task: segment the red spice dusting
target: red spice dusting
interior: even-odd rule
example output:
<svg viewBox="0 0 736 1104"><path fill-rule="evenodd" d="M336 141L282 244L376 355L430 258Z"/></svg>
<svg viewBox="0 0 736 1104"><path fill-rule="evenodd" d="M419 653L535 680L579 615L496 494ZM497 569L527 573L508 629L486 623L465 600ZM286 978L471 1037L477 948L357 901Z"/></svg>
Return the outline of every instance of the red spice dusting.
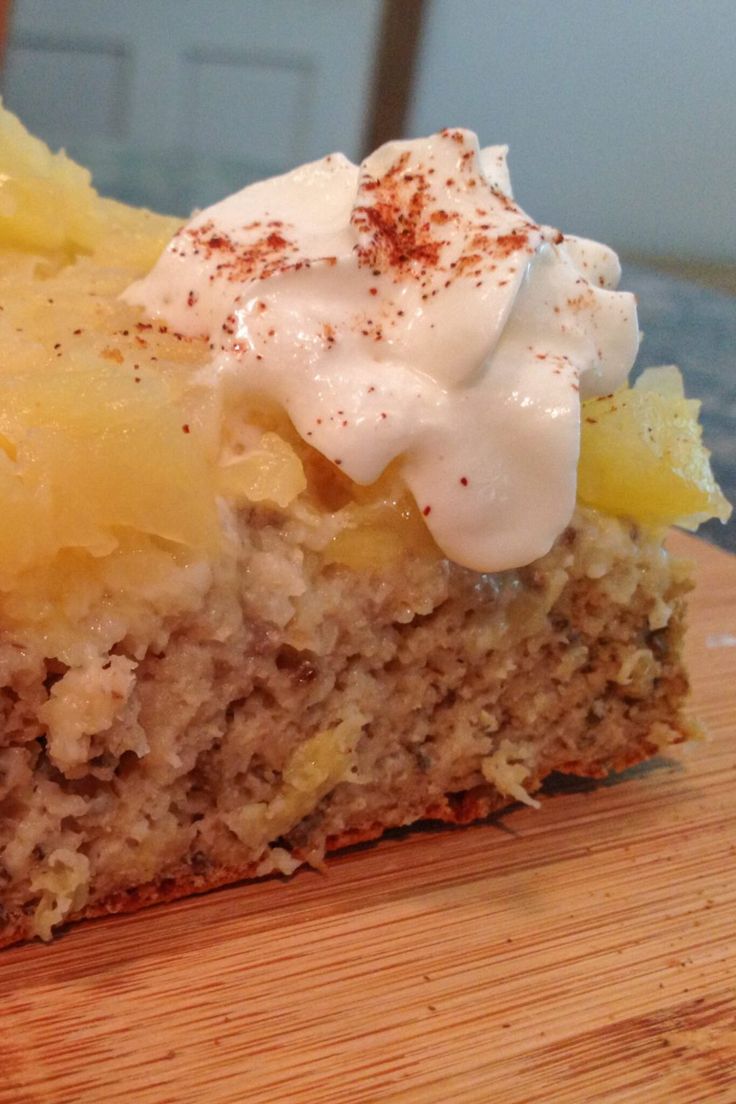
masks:
<svg viewBox="0 0 736 1104"><path fill-rule="evenodd" d="M411 173L402 173L410 156L406 150L379 180L362 178L360 188L368 202L354 207L351 221L361 238L356 250L360 266L369 266L375 274L390 271L399 276L416 276L416 268L423 266L436 267L443 242L432 237L429 224L431 195L425 173L417 170Z"/></svg>
<svg viewBox="0 0 736 1104"><path fill-rule="evenodd" d="M187 297L187 306L191 308L195 305L198 299L198 294L193 290L189 290Z"/></svg>
<svg viewBox="0 0 736 1104"><path fill-rule="evenodd" d="M422 512L425 517L428 516L431 512L431 505L428 505L424 507Z"/></svg>
<svg viewBox="0 0 736 1104"><path fill-rule="evenodd" d="M210 275L210 281L218 276L231 282L242 283L248 280L264 279L293 265L298 247L282 233L274 229L253 241L245 243L236 241L228 235L217 231L211 219L198 226L186 229L185 234L192 242L192 252L196 255L203 255L206 260L216 260L215 273ZM254 231L262 224L256 221L244 227L244 231ZM281 221L275 220L267 225L283 227Z"/></svg>
<svg viewBox="0 0 736 1104"><path fill-rule="evenodd" d="M83 331L81 328L77 328L79 329L75 329L73 332L74 335L81 335Z"/></svg>
<svg viewBox="0 0 736 1104"><path fill-rule="evenodd" d="M482 260L481 253L475 252L462 255L454 266L458 274L462 275L467 269L471 269L478 265Z"/></svg>
<svg viewBox="0 0 736 1104"><path fill-rule="evenodd" d="M527 231L522 229L516 229L505 235L499 235L496 239L496 248L503 256L508 257L514 252L528 247L529 243L529 236Z"/></svg>
<svg viewBox="0 0 736 1104"><path fill-rule="evenodd" d="M371 287L369 290L370 295L375 296L378 294L378 289L375 287Z"/></svg>
<svg viewBox="0 0 736 1104"><path fill-rule="evenodd" d="M467 477L463 475L460 479L460 484L463 486L468 486L469 481Z"/></svg>
<svg viewBox="0 0 736 1104"><path fill-rule="evenodd" d="M583 309L589 305L593 295L592 290L589 288L578 296L569 298L568 297L567 304L571 310L575 311Z"/></svg>
<svg viewBox="0 0 736 1104"><path fill-rule="evenodd" d="M182 430L185 434L189 434L190 432L190 428L189 424L186 423L182 425Z"/></svg>

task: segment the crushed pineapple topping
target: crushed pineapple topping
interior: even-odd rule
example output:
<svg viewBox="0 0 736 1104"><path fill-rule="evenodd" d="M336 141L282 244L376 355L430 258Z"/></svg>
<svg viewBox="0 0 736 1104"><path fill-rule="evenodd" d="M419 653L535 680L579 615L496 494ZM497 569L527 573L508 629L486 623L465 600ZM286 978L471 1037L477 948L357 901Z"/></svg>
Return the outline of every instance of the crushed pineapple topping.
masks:
<svg viewBox="0 0 736 1104"><path fill-rule="evenodd" d="M402 554L439 555L426 524L445 516L438 487L426 487L408 442L415 439L402 398L418 385L435 414L454 404L472 408L472 430L452 441L446 420L420 419L425 447L447 444L445 459L455 456L453 495L457 502L484 486L477 503L511 485L518 525L536 524L535 503L554 499L546 453L513 436L511 456L527 451L520 483L509 467L478 468L478 441L500 430L475 403L486 387L469 362L455 365L459 378L451 380L450 346L433 362L436 378L395 371L395 360L373 360L345 335L350 306L332 335L323 330L313 360L309 341L294 344L292 368L305 374L304 405L297 410L280 389L290 377L283 361L264 369L257 398L243 385L244 367L232 348L217 363L224 385L212 387L211 351L202 318L191 329L154 320L120 294L149 271L180 225L176 221L98 198L85 172L29 135L12 115L0 114L0 457L0 604L7 625L37 623L51 653L72 659L79 624L101 650L115 642L116 618L100 619L98 605L112 592L122 604L182 573L200 590L208 583L199 566L221 555L224 527L216 502L266 502L281 510L308 509L340 519L323 554L332 562L370 568ZM713 481L697 421L697 404L685 399L670 373L583 403L579 496L587 504L655 526L727 516L728 508ZM610 282L615 265L610 255L568 240L564 246L528 222L497 262L485 258L483 276L450 280L452 290L505 316L513 304L504 287L474 288L496 262L519 292L505 335L469 333L476 360L493 344L493 374L505 376L507 390L501 418L531 406L529 428L547 439L550 426L565 423L560 449L573 469L577 448L577 369L597 371L587 353L564 360L571 335L555 331L557 373L544 362L538 330L523 368L513 367L513 350L524 352L532 308L550 294L546 276L556 265L579 286L584 303L572 317L575 341L588 348L577 322L597 317L591 303L628 303L591 287L578 273L599 265L601 282ZM398 342L445 350L438 269L425 289L420 278L403 282L382 237L367 234L384 216L371 181L385 181L397 159L396 147L388 147L363 166L358 233L368 264L357 269L368 303L386 295L396 313L407 309L415 320ZM355 352L357 377L369 369L381 394L349 414L378 444L361 476L375 476L399 449L400 456L373 485L361 487L349 479L356 454L295 433L284 408L299 422L315 414L310 389L320 364L325 392L335 403L348 371L329 338ZM432 147L438 168L450 156L465 157L498 227L526 220L507 193L500 150L483 157L483 179L470 138L440 137ZM267 349L268 329L257 319L297 303L303 284L300 271L272 277L237 309L252 349ZM448 225L473 223L466 196L447 194L447 219L432 220L430 237L451 268ZM384 405L405 428L380 436ZM345 283L352 260L318 267L326 280L345 269ZM337 168L318 170L354 180L357 170L340 160ZM550 512L558 519L570 511L569 489ZM518 390L534 370L545 390ZM344 459L341 472L310 446L321 442L331 459ZM617 379L631 351L625 338L614 375ZM335 233L338 203L320 216ZM188 287L200 312L208 309L203 291ZM322 298L311 298L311 322L320 320ZM467 233L455 259L467 266ZM263 396L275 379L278 405ZM344 368L326 374L333 353ZM340 191L343 217L352 205ZM404 490L410 480L420 508ZM187 256L178 272L192 273ZM424 241L413 258L435 245ZM465 318L457 303L455 326ZM535 257L531 278L522 275Z"/></svg>

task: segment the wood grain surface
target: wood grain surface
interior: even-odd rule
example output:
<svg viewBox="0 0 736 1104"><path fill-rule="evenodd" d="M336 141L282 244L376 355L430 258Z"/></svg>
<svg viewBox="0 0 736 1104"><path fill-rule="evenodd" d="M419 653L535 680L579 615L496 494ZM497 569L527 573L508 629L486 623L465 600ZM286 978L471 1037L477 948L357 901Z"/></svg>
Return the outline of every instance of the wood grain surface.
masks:
<svg viewBox="0 0 736 1104"><path fill-rule="evenodd" d="M0 1103L5 1104L170 1104L231 1104L403 1102L490 1103L736 1102L736 558L679 535L672 543L698 561L699 586L692 605L690 651L695 707L711 738L598 787L550 795L539 812L524 808L468 829L405 832L331 859L328 873L300 872L291 881L248 884L131 916L82 924L47 946L25 946L0 953Z"/></svg>

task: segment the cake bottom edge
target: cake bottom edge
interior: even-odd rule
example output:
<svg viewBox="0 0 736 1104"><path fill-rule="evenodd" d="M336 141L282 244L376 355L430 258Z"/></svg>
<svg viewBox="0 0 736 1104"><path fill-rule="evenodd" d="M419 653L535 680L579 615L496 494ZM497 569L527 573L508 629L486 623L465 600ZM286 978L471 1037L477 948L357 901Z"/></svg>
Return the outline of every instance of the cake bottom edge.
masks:
<svg viewBox="0 0 736 1104"><path fill-rule="evenodd" d="M261 872L261 862L252 862L239 867L214 868L203 874L194 874L187 865L179 872L113 893L68 915L62 926L54 931L55 940L82 921L135 913L160 905L207 894L216 889L231 888L277 875L277 870ZM326 839L323 852L332 856L363 844L377 842L394 829L412 830L433 822L445 825L464 826L476 823L521 804L500 793L491 783L444 795L434 801L421 813L404 819L399 811L386 822L378 822L352 827ZM553 768L528 786L528 793L536 792L554 773L565 773L576 777L600 780L650 759L659 750L645 737L626 749L608 772L598 769L590 763L570 763ZM25 919L0 933L0 950L35 940L30 919ZM674 738L669 747L687 741L693 734L691 723L684 719L679 730L671 729ZM311 864L307 855L294 851L299 867Z"/></svg>

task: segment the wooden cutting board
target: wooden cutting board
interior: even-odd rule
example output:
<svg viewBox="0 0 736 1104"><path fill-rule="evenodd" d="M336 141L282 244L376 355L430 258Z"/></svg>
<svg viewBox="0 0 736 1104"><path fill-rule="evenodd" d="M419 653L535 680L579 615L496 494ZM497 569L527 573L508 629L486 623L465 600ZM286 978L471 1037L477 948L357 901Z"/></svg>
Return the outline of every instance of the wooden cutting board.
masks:
<svg viewBox="0 0 736 1104"><path fill-rule="evenodd" d="M332 859L327 876L307 871L289 881L245 885L138 915L83 924L48 946L29 946L0 953L0 1104L165 1104L235 1104L400 1102L489 1104L736 1101L736 558L679 535L672 544L697 559L700 583L692 608L690 650L697 713L711 733L711 742L695 745L601 787L550 797L539 812L522 808L467 830L411 831Z"/></svg>

